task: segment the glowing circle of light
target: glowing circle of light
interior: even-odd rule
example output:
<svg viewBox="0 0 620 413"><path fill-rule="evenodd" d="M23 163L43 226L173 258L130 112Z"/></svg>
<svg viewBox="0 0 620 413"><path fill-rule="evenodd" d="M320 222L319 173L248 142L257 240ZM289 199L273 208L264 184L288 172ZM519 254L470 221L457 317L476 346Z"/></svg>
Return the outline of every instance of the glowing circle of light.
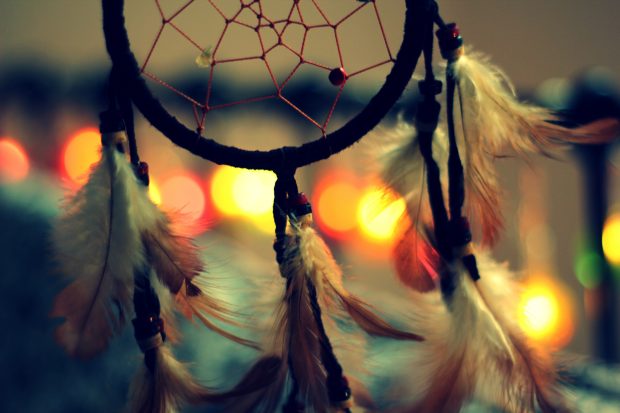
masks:
<svg viewBox="0 0 620 413"><path fill-rule="evenodd" d="M151 177L148 189L148 195L151 201L156 205L161 205L162 203L162 197L161 192L159 188L159 186L155 180Z"/></svg>
<svg viewBox="0 0 620 413"><path fill-rule="evenodd" d="M607 218L604 226L602 238L602 245L605 256L609 262L615 265L620 265L620 213L616 213Z"/></svg>
<svg viewBox="0 0 620 413"><path fill-rule="evenodd" d="M243 170L223 165L217 167L211 178L210 192L213 203L217 211L224 216L234 216L240 214L237 204L234 198L233 191L234 185L238 175L243 171Z"/></svg>
<svg viewBox="0 0 620 413"><path fill-rule="evenodd" d="M15 140L7 138L2 138L0 141L0 182L17 182L23 180L28 174L30 167L28 156L22 146Z"/></svg>
<svg viewBox="0 0 620 413"><path fill-rule="evenodd" d="M518 312L518 321L521 328L528 337L535 341L547 344L557 348L565 346L573 336L574 328L572 317L572 303L570 297L549 280L536 280L526 284L520 300Z"/></svg>
<svg viewBox="0 0 620 413"><path fill-rule="evenodd" d="M319 186L318 194L315 203L315 214L322 228L324 228L329 235L336 236L354 230L357 225L357 220L356 216L358 204L361 195L357 186L350 180L340 180L336 178L327 182L323 185Z"/></svg>
<svg viewBox="0 0 620 413"><path fill-rule="evenodd" d="M162 181L160 189L161 197L161 204L166 211L179 212L188 224L197 222L204 215L206 206L206 198L199 180L191 175L186 173L182 173L170 177Z"/></svg>
<svg viewBox="0 0 620 413"><path fill-rule="evenodd" d="M603 271L604 261L602 257L597 252L589 250L583 250L577 257L575 261L574 270L577 278L582 286L591 289L595 288L600 284L602 271Z"/></svg>
<svg viewBox="0 0 620 413"><path fill-rule="evenodd" d="M362 195L357 212L357 217L359 225L363 235L369 240L380 243L386 243L393 240L398 223L406 208L406 202L401 198L397 198L387 193L379 187L371 187Z"/></svg>
<svg viewBox="0 0 620 413"><path fill-rule="evenodd" d="M236 210L241 214L247 217L259 217L267 214L271 216L273 205L273 190L277 176L271 172L267 171L259 171L243 170L236 174L232 187L232 199L235 205Z"/></svg>
<svg viewBox="0 0 620 413"><path fill-rule="evenodd" d="M101 137L100 133L95 127L88 127L79 130L70 137L64 149L63 159L63 163L66 174L71 181L78 184L82 184L86 182L91 165L100 159Z"/></svg>

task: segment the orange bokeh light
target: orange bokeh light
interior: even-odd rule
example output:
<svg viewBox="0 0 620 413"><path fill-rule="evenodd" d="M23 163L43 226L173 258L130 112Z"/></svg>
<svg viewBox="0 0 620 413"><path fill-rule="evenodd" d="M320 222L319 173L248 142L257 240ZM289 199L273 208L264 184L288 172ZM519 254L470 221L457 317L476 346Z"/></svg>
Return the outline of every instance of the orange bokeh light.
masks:
<svg viewBox="0 0 620 413"><path fill-rule="evenodd" d="M0 141L0 182L17 182L23 180L28 174L30 167L28 157L22 146L15 140L7 138L2 138Z"/></svg>
<svg viewBox="0 0 620 413"><path fill-rule="evenodd" d="M166 179L162 180L159 189L161 200L161 205L165 210L180 214L186 224L183 227L184 232L195 234L201 233L204 229L201 221L204 217L206 212L207 200L199 179L193 175L186 172L181 172L170 176Z"/></svg>
<svg viewBox="0 0 620 413"><path fill-rule="evenodd" d="M86 182L88 178L88 173L92 164L100 160L101 136L97 128L91 127L87 127L79 130L70 137L64 149L63 158L63 164L66 175L71 181L77 184L82 184Z"/></svg>
<svg viewBox="0 0 620 413"><path fill-rule="evenodd" d="M315 218L318 225L321 230L333 238L342 239L346 238L357 226L357 218L356 216L358 204L361 194L359 187L359 183L355 176L345 172L337 171L333 171L323 176L315 187L313 205Z"/></svg>

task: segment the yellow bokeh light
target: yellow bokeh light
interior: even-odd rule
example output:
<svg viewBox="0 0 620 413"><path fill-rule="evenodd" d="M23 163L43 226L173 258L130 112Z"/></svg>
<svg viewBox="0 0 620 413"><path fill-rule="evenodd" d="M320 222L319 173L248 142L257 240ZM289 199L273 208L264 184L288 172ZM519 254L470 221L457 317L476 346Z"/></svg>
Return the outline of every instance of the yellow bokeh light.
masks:
<svg viewBox="0 0 620 413"><path fill-rule="evenodd" d="M98 130L92 127L88 127L78 130L75 134L71 136L64 150L63 163L67 175L74 183L81 184L85 183L88 177L88 173L91 165L100 159L101 136Z"/></svg>
<svg viewBox="0 0 620 413"><path fill-rule="evenodd" d="M15 182L20 181L27 176L30 168L28 157L24 149L19 143L11 139L5 138L0 139L0 181Z"/></svg>
<svg viewBox="0 0 620 413"><path fill-rule="evenodd" d="M602 238L602 245L604 253L608 261L613 264L620 265L620 213L616 213L607 218L604 226Z"/></svg>
<svg viewBox="0 0 620 413"><path fill-rule="evenodd" d="M379 187L370 187L362 196L360 200L357 212L357 217L362 234L369 240L381 243L385 243L393 240L396 228L406 208L406 202L401 198L397 198L388 194Z"/></svg>
<svg viewBox="0 0 620 413"><path fill-rule="evenodd" d="M574 330L572 319L572 303L569 295L565 293L561 287L548 278L538 278L527 283L521 297L518 318L520 326L527 336L536 341L556 347L562 347L568 343L572 337Z"/></svg>
<svg viewBox="0 0 620 413"><path fill-rule="evenodd" d="M162 202L161 192L159 189L159 187L152 177L150 179L148 191L148 195L151 201L156 205L160 205Z"/></svg>
<svg viewBox="0 0 620 413"><path fill-rule="evenodd" d="M243 171L243 170L224 165L222 166L218 166L211 179L211 197L215 207L220 214L228 216L234 216L240 213L233 195L233 187L238 175Z"/></svg>
<svg viewBox="0 0 620 413"><path fill-rule="evenodd" d="M232 186L232 198L236 209L241 214L247 217L260 217L271 213L273 206L273 193L276 177L274 173L267 171L242 170L235 176Z"/></svg>
<svg viewBox="0 0 620 413"><path fill-rule="evenodd" d="M358 188L352 181L342 180L331 180L320 188L315 207L317 216L322 226L326 227L327 232L332 235L335 235L353 230L357 225L356 212L360 196L360 192Z"/></svg>

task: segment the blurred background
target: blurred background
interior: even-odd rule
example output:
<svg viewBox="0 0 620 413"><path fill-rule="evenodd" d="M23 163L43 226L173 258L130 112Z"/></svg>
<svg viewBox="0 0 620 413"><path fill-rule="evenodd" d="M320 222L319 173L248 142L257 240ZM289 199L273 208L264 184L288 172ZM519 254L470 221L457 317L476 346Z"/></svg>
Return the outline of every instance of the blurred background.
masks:
<svg viewBox="0 0 620 413"><path fill-rule="evenodd" d="M96 1L25 2L6 0L0 4L0 242L2 322L6 331L0 345L3 411L48 412L109 411L110 406L121 406L132 372L140 357L129 330L105 355L86 363L68 359L50 338L56 322L46 318L53 298L63 283L53 277L46 236L64 193L83 185L89 166L98 159L98 113L107 106L105 89L110 66L102 36L100 4ZM231 17L241 9L238 1L194 1L185 9L186 0L140 1L126 5L127 26L135 55L153 80L148 83L164 105L190 128L204 127L204 134L221 142L249 149L264 149L303 143L336 129L361 109L381 85L402 38L404 1L382 0L349 14L363 3L352 0L316 2L333 21L342 20L337 44L330 29L318 28L305 37L302 28L287 30L282 39L297 52L304 42L304 57L317 64L295 68L299 58L288 48L276 47L267 56L268 68L257 56L261 47L254 30L240 24L227 26L222 16ZM584 411L617 411L620 407L620 373L613 367L619 362L620 200L618 168L620 156L615 145L568 149L559 159L497 160L505 197L506 230L493 255L523 277L525 285L517 318L527 334L546 345L561 349L574 360L569 372ZM572 122L581 123L607 116L620 117L620 56L618 52L620 3L611 0L581 1L440 0L443 19L457 22L467 44L486 54L512 78L521 97L570 113ZM273 235L272 210L274 174L213 165L174 146L137 113L136 128L141 158L149 163L152 175L151 198L165 209L184 213L183 231L198 237L211 273L221 279L227 298L249 310L264 309L264 296L277 295L282 287L271 246ZM404 210L403 200L383 198L375 160L399 114L410 114L416 91L414 82L382 125L350 150L298 172L299 187L311 197L318 227L351 280L349 286L381 310L399 310L404 321L406 297L394 275L391 254L402 234L395 224ZM189 325L180 354L206 368L198 369L200 377L222 387L233 380L254 354ZM283 0L264 1L264 14L275 20L288 18ZM343 67L351 77L342 90L327 79L331 69ZM390 364L385 353L392 344L372 341L372 362ZM306 23L320 25L323 17L310 3L301 1ZM274 81L285 98L248 102L274 93ZM262 37L267 49L278 40L268 28ZM237 19L251 26L254 16L250 13ZM162 14L175 24L161 26ZM368 380L387 380L387 373ZM477 404L471 411L485 411ZM204 113L205 104L214 109Z"/></svg>

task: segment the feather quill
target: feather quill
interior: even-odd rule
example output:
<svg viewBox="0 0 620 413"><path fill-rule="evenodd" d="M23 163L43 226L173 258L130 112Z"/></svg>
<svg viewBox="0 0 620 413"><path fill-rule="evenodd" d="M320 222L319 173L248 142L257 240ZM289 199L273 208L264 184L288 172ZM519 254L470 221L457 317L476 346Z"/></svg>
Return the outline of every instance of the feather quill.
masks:
<svg viewBox="0 0 620 413"><path fill-rule="evenodd" d="M496 263L486 255L478 255L481 279L474 282L462 264L444 264L443 276L454 277L454 291L448 294L435 291L422 295L417 295L414 303L421 313L428 314L428 318L418 327L427 340L420 345L419 358L411 388L419 391L415 401L410 405L397 411L410 413L435 412L458 412L466 401L475 396L494 404L504 411L517 413L536 410L536 403L544 413L571 412L558 386L556 374L550 356L525 338L515 320L517 314L514 296L519 287L510 272L503 266Z"/></svg>
<svg viewBox="0 0 620 413"><path fill-rule="evenodd" d="M54 254L61 273L74 281L55 297L51 317L61 317L66 320L56 329L55 336L57 342L71 355L88 358L104 350L112 337L122 329L131 310L131 298L133 287L133 273L144 261L139 234L130 218L129 209L130 202L128 188L135 179L128 161L120 150L126 142L125 133L103 134L100 161L93 166L86 184L65 201L64 211L53 228L52 237Z"/></svg>

